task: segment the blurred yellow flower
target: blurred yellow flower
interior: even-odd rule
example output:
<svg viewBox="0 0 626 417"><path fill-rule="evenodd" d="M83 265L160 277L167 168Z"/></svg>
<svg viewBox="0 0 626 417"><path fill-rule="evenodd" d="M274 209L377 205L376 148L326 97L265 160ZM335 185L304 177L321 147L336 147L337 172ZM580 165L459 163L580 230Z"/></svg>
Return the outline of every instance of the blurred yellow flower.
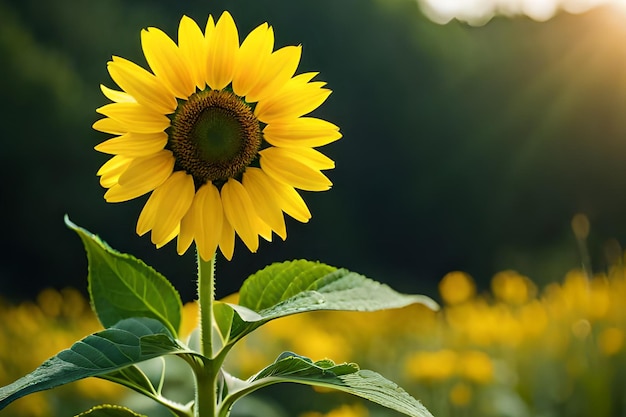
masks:
<svg viewBox="0 0 626 417"><path fill-rule="evenodd" d="M476 291L475 284L471 277L466 273L458 271L454 271L445 275L439 284L439 291L444 302L448 304L457 304L468 300L474 296Z"/></svg>
<svg viewBox="0 0 626 417"><path fill-rule="evenodd" d="M449 379L457 371L457 354L455 351L446 349L435 351L421 351L415 352L406 359L405 366L405 371L408 377L414 379L429 382L443 381Z"/></svg>
<svg viewBox="0 0 626 417"><path fill-rule="evenodd" d="M330 331L323 320L315 320L316 316L323 316L327 317L326 312L320 312L314 313L295 315L275 320L265 325L265 329L270 335L268 342L275 341L283 341L288 343L290 349L304 356L317 360L327 358L331 358L337 362L348 361L352 350L342 335ZM337 318L341 315L334 312L329 313ZM295 333L294 329L299 329Z"/></svg>
<svg viewBox="0 0 626 417"><path fill-rule="evenodd" d="M575 270L567 273L564 281L562 287L567 304L570 311L574 311L582 313L586 313L589 303L589 296L590 286L587 274L579 270Z"/></svg>
<svg viewBox="0 0 626 417"><path fill-rule="evenodd" d="M616 327L610 327L605 329L598 335L598 339L597 341L599 349L602 355L607 356L611 356L615 355L620 352L623 348L624 344L624 330Z"/></svg>
<svg viewBox="0 0 626 417"><path fill-rule="evenodd" d="M49 288L40 292L37 297L37 302L39 306L44 314L50 317L56 317L60 315L63 303L63 297L59 292Z"/></svg>
<svg viewBox="0 0 626 417"><path fill-rule="evenodd" d="M53 411L49 401L45 393L39 392L30 395L26 398L22 398L9 405L5 410L5 412L11 412L13 417L47 417L53 415Z"/></svg>
<svg viewBox="0 0 626 417"><path fill-rule="evenodd" d="M114 57L108 64L109 73L122 92L102 86L103 94L113 102L96 110L106 117L95 122L94 129L117 136L96 146L96 150L113 155L98 171L107 202L127 201L151 193L138 219L137 232L140 236L151 231L151 241L159 248L178 236L177 250L182 255L194 241L203 260L211 259L218 246L227 259L232 258L236 233L253 253L258 249L260 236L269 241L273 232L285 240L286 230L283 212L301 222L307 222L312 216L297 190L322 191L331 188L331 181L320 171L334 168L334 161L314 149L341 138L338 127L324 120L305 116L321 105L331 93L321 81L311 81L318 73L295 74L301 55L301 46L288 46L274 51L274 31L266 22L253 30L240 45L237 27L230 14L225 12L215 24L210 15L204 33L193 20L185 16L181 19L177 44L159 29L152 27L141 32L142 48L152 73L124 58Z"/></svg>
<svg viewBox="0 0 626 417"><path fill-rule="evenodd" d="M472 399L472 389L467 383L459 382L452 387L449 393L450 402L456 406L461 407L465 407L469 405Z"/></svg>
<svg viewBox="0 0 626 417"><path fill-rule="evenodd" d="M521 305L536 295L536 287L530 279L512 270L507 270L498 273L492 278L491 285L492 291L495 297L501 301L515 305Z"/></svg>
<svg viewBox="0 0 626 417"><path fill-rule="evenodd" d="M68 288L59 291L52 289L44 289L36 298L36 302L24 302L17 305L13 305L0 298L0 361L0 386L6 385L29 373L47 359L68 348L75 342L91 333L102 329L81 292ZM86 407L89 399L110 401L118 398L125 389L108 381L92 378L88 378L53 390L34 394L16 401L7 407L7 415L18 417L33 417L68 414L67 407ZM73 411L78 412L85 411L79 408Z"/></svg>
<svg viewBox="0 0 626 417"><path fill-rule="evenodd" d="M460 353L458 360L459 360L459 372L461 376L470 381L479 384L487 384L493 381L494 375L494 369L492 361L488 355L484 352L476 350L471 350Z"/></svg>
<svg viewBox="0 0 626 417"><path fill-rule="evenodd" d="M597 275L589 282L589 296L588 313L591 319L599 319L607 315L611 306L611 293L610 284L606 276Z"/></svg>
<svg viewBox="0 0 626 417"><path fill-rule="evenodd" d="M582 340L588 337L591 332L591 324L587 319L581 319L572 324L571 328L573 335L577 338Z"/></svg>
<svg viewBox="0 0 626 417"><path fill-rule="evenodd" d="M544 306L541 302L535 299L530 301L521 308L519 314L520 325L524 332L526 338L531 339L541 338L549 323L548 315Z"/></svg>
<svg viewBox="0 0 626 417"><path fill-rule="evenodd" d="M182 319L181 328L179 332L179 335L182 340L188 339L197 326L198 322L199 314L199 306L197 301L193 301L184 304L182 312Z"/></svg>

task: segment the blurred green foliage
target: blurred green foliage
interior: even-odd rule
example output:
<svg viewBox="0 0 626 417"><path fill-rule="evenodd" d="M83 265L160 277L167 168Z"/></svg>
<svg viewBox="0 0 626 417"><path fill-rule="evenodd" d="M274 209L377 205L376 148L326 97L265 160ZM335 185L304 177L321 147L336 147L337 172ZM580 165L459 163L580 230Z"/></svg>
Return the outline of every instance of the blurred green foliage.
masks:
<svg viewBox="0 0 626 417"><path fill-rule="evenodd" d="M304 50L300 71L319 71L334 93L317 115L340 125L345 138L323 150L338 163L330 175L335 185L331 192L304 196L314 216L309 225L288 222L288 241L262 245L257 255L237 249L233 263L220 262L223 279L217 294L225 295L239 286L244 277L271 262L293 258L318 259L361 272L406 291L428 291L444 273L455 268L471 272L480 283L500 268L515 268L543 282L578 264L577 246L568 227L571 216L579 210L588 214L594 227L592 235L595 265L602 266L602 240L626 237L623 163L626 147L626 50L622 45L626 28L608 8L579 15L561 14L547 22L499 18L480 28L454 22L441 27L423 18L414 0L241 0L188 1L183 3L161 0L87 2L76 0L0 0L0 123L3 135L0 166L4 237L0 244L0 293L13 297L31 297L44 286L85 288L86 263L79 241L63 227L63 213L102 235L111 245L144 259L171 279L187 301L193 297L194 254L179 260L172 244L156 252L147 238L137 238L133 229L144 200L107 206L94 172L107 158L92 149L106 137L89 127L98 117L94 110L106 102L97 85L115 86L106 73L106 62L116 54L144 64L139 39L140 28L158 26L174 37L181 14L187 14L200 22L229 8L243 34L265 20L275 27L277 46L302 43Z"/></svg>

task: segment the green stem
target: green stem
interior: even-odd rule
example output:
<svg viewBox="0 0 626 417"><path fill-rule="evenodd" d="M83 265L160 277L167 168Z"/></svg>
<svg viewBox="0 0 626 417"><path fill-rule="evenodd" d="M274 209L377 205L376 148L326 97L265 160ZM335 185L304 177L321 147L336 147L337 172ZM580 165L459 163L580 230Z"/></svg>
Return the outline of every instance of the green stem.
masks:
<svg viewBox="0 0 626 417"><path fill-rule="evenodd" d="M213 313L215 270L215 255L208 261L204 261L198 253L197 257L198 261L198 298L200 313L200 353L209 358L213 358Z"/></svg>
<svg viewBox="0 0 626 417"><path fill-rule="evenodd" d="M196 373L196 393L194 409L195 413L195 417L215 417L216 410L217 406L216 401L216 380L215 373L212 368L212 364L206 364L207 366L201 371Z"/></svg>
<svg viewBox="0 0 626 417"><path fill-rule="evenodd" d="M198 299L200 314L199 320L200 336L200 353L209 359L205 360L201 367L196 367L195 371L196 375L196 395L194 408L196 417L215 417L217 402L217 391L216 387L217 375L219 368L215 370L215 363L213 359L213 317L215 255L208 261L204 261L198 253L197 257L198 261Z"/></svg>

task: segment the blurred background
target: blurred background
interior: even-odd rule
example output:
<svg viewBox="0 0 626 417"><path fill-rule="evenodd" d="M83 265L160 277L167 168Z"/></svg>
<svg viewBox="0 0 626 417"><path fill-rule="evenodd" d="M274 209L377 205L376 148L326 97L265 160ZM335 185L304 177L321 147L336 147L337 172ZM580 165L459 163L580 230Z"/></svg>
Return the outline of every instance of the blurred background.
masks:
<svg viewBox="0 0 626 417"><path fill-rule="evenodd" d="M529 7L525 10L495 6L455 11L462 2L428 0L313 0L186 1L144 0L87 2L79 0L0 0L0 123L3 141L0 153L1 205L4 232L0 245L0 295L16 301L32 298L44 288L73 287L86 292L87 261L78 237L64 227L63 216L99 235L114 248L141 258L172 280L186 302L194 297L195 260L192 251L180 259L173 243L158 251L133 231L145 199L119 204L106 204L95 172L108 157L92 150L108 136L91 130L96 108L106 103L98 84L114 87L105 64L115 54L145 65L139 38L140 28L156 25L175 37L181 14L188 14L203 26L209 13L216 15L229 8L243 35L267 20L275 29L277 47L302 43L304 52L299 72L316 71L334 92L326 104L313 114L339 124L345 138L322 149L338 166L328 174L334 184L332 191L304 195L314 217L308 225L288 220L288 240L262 244L257 254L250 254L238 241L233 262L218 260L218 297L234 291L249 274L270 263L295 258L307 258L354 270L407 292L435 294L436 284L450 270L466 270L483 289L497 270L514 269L542 284L561 277L583 259L570 225L573 214L583 212L592 224L588 247L595 271L606 268L605 243L613 248L626 238L626 167L626 10L609 2L583 11L590 1L573 1L569 11ZM547 5L557 2L524 2Z"/></svg>

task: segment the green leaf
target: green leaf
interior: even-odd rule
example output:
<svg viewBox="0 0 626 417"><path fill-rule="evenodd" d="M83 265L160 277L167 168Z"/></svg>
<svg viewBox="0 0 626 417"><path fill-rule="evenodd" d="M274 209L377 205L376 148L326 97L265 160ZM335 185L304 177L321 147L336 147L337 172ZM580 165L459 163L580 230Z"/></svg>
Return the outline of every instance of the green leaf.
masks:
<svg viewBox="0 0 626 417"><path fill-rule="evenodd" d="M144 415L138 414L127 408L121 406L111 405L99 405L91 409L76 416L77 417L148 417Z"/></svg>
<svg viewBox="0 0 626 417"><path fill-rule="evenodd" d="M73 224L66 215L65 220L67 226L78 233L86 249L89 263L89 289L92 305L100 321L105 328L110 327L123 319L134 317L149 317L158 320L166 325L171 333L176 336L181 322L182 303L179 294L167 279L146 264L130 255L120 253L111 248L97 236Z"/></svg>
<svg viewBox="0 0 626 417"><path fill-rule="evenodd" d="M132 365L113 372L110 372L104 375L100 375L99 377L128 387L138 392L151 397L158 396L158 394L154 387L146 375L136 365Z"/></svg>
<svg viewBox="0 0 626 417"><path fill-rule="evenodd" d="M276 360L273 364L267 367L251 378L252 382L266 378L275 377L315 378L320 378L329 377L334 379L339 376L354 373L359 371L358 365L351 363L347 363L336 365L332 360L326 359L315 362L306 357L298 355L292 352L283 352Z"/></svg>
<svg viewBox="0 0 626 417"><path fill-rule="evenodd" d="M383 406L413 417L432 417L432 415L422 404L393 382L388 380L381 375L371 370L361 370L353 374L341 376L339 378L343 385L337 386L331 383L330 387L361 397Z"/></svg>
<svg viewBox="0 0 626 417"><path fill-rule="evenodd" d="M35 392L49 389L84 378L109 374L117 379L125 375L120 370L136 363L167 354L192 354L180 347L166 327L156 320L149 318L129 318L121 321L111 328L92 334L77 342L69 349L64 350L46 361L31 373L0 389L0 410L16 399ZM128 373L134 378L139 376L132 376L136 373Z"/></svg>
<svg viewBox="0 0 626 417"><path fill-rule="evenodd" d="M418 401L397 385L375 372L367 370L360 370L356 364L350 364L346 363L337 365L332 361L327 359L315 362L308 358L289 352L285 352L273 363L248 380L246 385L241 386L237 389L232 391L226 399L224 407L228 407L238 399L260 388L278 383L289 382L331 388L361 397L383 406L413 417L432 417L431 413Z"/></svg>
<svg viewBox="0 0 626 417"><path fill-rule="evenodd" d="M437 304L431 298L421 295L411 295L398 293L386 285L345 269L338 269L321 263L304 260L295 260L271 265L251 276L245 281L240 291L239 306L230 305L233 310L229 339L232 343L272 319L298 313L320 310L373 311L404 307L411 304L419 303L438 310ZM221 325L226 325L226 320Z"/></svg>
<svg viewBox="0 0 626 417"><path fill-rule="evenodd" d="M215 301L213 305L214 317L215 322L221 338L223 342L227 341L232 324L234 313L233 309L228 305L222 302Z"/></svg>

